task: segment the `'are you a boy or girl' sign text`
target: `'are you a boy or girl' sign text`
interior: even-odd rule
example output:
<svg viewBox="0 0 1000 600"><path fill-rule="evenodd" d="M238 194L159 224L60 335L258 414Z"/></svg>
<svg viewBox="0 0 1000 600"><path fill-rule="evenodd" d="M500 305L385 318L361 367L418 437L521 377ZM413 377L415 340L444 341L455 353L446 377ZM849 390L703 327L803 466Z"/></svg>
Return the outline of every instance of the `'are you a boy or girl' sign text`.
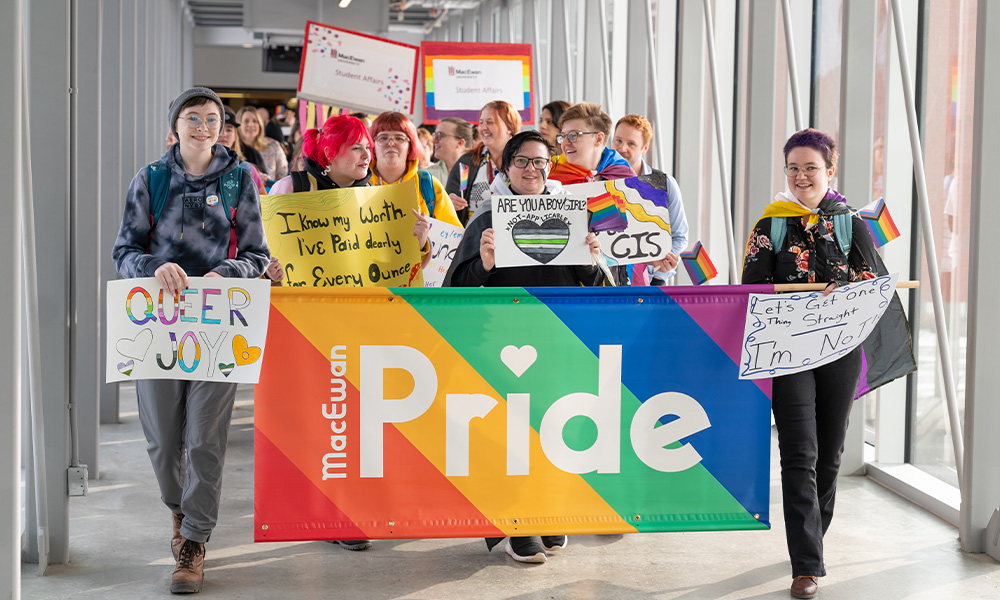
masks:
<svg viewBox="0 0 1000 600"><path fill-rule="evenodd" d="M534 196L493 196L492 201L492 219L494 232L496 267L540 266L545 265L591 265L590 251L586 241L588 229L587 199L582 197L559 195L538 195Z"/></svg>
<svg viewBox="0 0 1000 600"><path fill-rule="evenodd" d="M146 379L168 379L257 383L259 379L268 323L270 300L270 285L268 280L255 279L190 277L188 287L175 294L166 293L154 277L111 281L107 285L107 320L108 334L106 382Z"/></svg>

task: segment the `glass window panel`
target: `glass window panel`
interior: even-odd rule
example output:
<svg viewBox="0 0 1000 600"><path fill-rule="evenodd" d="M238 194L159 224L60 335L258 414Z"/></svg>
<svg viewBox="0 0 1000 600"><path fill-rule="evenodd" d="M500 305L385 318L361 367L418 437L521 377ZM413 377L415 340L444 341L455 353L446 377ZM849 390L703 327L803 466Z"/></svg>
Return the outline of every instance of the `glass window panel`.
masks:
<svg viewBox="0 0 1000 600"><path fill-rule="evenodd" d="M940 270L945 318L951 349L961 422L964 418L967 290L969 278L968 242L972 156L973 97L975 76L976 3L963 0L940 0L925 4L926 47L923 51L925 91L922 132L924 136L925 167L936 254ZM911 463L953 485L958 485L937 344L940 332L935 325L930 285L922 285L920 291L918 311L920 326L914 331L919 370L916 374L916 388L912 407ZM926 277L928 273L926 256L922 252L921 272Z"/></svg>

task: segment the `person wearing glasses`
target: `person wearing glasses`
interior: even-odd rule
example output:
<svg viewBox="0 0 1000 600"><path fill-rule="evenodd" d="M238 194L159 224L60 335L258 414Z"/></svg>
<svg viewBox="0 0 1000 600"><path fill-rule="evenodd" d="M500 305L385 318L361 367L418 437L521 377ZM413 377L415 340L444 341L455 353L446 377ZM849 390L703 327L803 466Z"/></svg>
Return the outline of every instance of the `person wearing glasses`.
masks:
<svg viewBox="0 0 1000 600"><path fill-rule="evenodd" d="M434 156L438 161L435 165L440 167L445 175L439 177L435 171L430 171L443 182L447 182L451 170L460 157L468 151L473 146L473 133L472 126L465 120L455 117L446 117L441 119L433 135L434 149ZM458 212L460 203L464 207L465 200L459 197L456 205L456 198L451 199Z"/></svg>
<svg viewBox="0 0 1000 600"><path fill-rule="evenodd" d="M481 204L489 196L489 188L500 169L500 158L505 146L512 136L521 130L521 117L511 104L505 101L493 101L486 104L481 111L478 128L480 139L468 154L462 156L450 170L446 188L463 224L467 223L472 215L478 211Z"/></svg>
<svg viewBox="0 0 1000 600"><path fill-rule="evenodd" d="M388 111L381 114L371 123L371 134L374 140L374 155L371 165L372 174L370 180L371 185L386 185L408 181L418 176L418 164L421 153L421 146L415 126L406 116L398 112ZM419 205L421 213L453 225L459 225L458 216L440 181L431 176L434 192L433 198L420 196ZM426 237L421 244L423 248Z"/></svg>
<svg viewBox="0 0 1000 600"><path fill-rule="evenodd" d="M555 157L550 176L565 185L578 183L634 177L636 175L628 163L617 151L604 147L610 138L612 122L610 118L598 104L584 102L571 107L562 114L559 121L560 134L555 137L562 148L563 154Z"/></svg>
<svg viewBox="0 0 1000 600"><path fill-rule="evenodd" d="M775 377L772 381L772 408L778 435L786 541L791 561L793 580L790 591L795 598L813 598L817 593L817 578L826 576L822 542L833 516L837 478L851 409L862 370L861 346L838 360L805 372ZM847 233L835 225L836 216L852 213L844 197L829 186L836 169L838 156L835 142L825 133L810 128L794 133L784 145L786 182L790 191L778 193L754 228L747 241L742 278L744 284L781 283L829 283L822 295L827 295L839 285L877 277L876 270L882 270L869 231L857 215L850 216L850 247L837 237ZM784 237L778 248L773 242Z"/></svg>
<svg viewBox="0 0 1000 600"><path fill-rule="evenodd" d="M445 286L462 287L593 286L605 285L607 281L603 272L595 263L600 260L600 243L593 231L587 234L586 242L590 247L593 264L580 266L552 265L496 268L494 234L492 223L491 199L487 198L478 211L470 219L445 282ZM536 131L526 131L514 135L506 145L501 155L500 171L489 188L494 196L562 194L562 184L547 177L553 148L546 138ZM504 551L516 561L535 564L546 563L548 554L565 548L568 542L568 535L548 536L516 536L508 538ZM503 538L487 538L488 549L500 543Z"/></svg>
<svg viewBox="0 0 1000 600"><path fill-rule="evenodd" d="M167 149L160 160L143 167L134 177L128 189L120 227L111 255L121 278L155 277L166 293L173 294L188 287L190 277L259 278L268 263L269 252L263 228L258 191L251 177L242 171L237 153L217 143L225 109L219 97L209 88L195 87L184 92L169 105L168 125L178 142ZM217 523L227 438L237 387L237 383L156 379L136 381L140 421L162 501L171 512L173 528L170 545L176 561L170 583L171 593L200 593L204 578L205 545ZM151 208L151 176L165 177L167 190L161 214L156 219ZM239 201L235 213L227 212L223 186L235 188ZM235 232L236 247L231 249L231 230Z"/></svg>

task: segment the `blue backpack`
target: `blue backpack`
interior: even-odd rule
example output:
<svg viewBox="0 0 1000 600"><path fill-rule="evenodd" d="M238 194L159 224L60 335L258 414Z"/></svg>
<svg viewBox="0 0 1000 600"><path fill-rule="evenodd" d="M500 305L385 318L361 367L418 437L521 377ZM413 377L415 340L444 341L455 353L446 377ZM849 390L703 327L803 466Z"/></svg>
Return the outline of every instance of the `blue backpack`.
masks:
<svg viewBox="0 0 1000 600"><path fill-rule="evenodd" d="M845 257L850 254L853 229L852 213L848 210L842 212L832 213L825 216L832 216L834 224L834 231L836 239ZM781 251L787 234L787 223L785 217L771 217L770 235L775 254Z"/></svg>
<svg viewBox="0 0 1000 600"><path fill-rule="evenodd" d="M230 231L229 258L236 258L237 245L235 216L240 197L242 174L243 168L235 168L218 179L218 193L223 205L231 227ZM148 185L149 189L150 231L150 238L166 203L168 194L171 175L170 169L161 161L157 160L147 166Z"/></svg>

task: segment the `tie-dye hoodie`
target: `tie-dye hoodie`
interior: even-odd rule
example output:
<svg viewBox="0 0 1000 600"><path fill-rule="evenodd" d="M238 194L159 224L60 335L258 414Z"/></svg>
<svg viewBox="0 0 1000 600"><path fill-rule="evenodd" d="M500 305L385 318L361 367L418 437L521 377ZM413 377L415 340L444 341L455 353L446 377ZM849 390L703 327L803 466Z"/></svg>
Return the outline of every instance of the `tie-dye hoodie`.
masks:
<svg viewBox="0 0 1000 600"><path fill-rule="evenodd" d="M134 177L128 190L120 229L111 255L122 278L151 277L159 266L169 262L177 263L189 276L203 276L211 270L225 277L256 278L262 274L269 260L269 252L262 223L259 195L252 178L244 173L241 179L240 199L235 216L237 247L236 257L229 260L230 226L218 188L220 177L234 169L239 169L239 160L235 152L218 144L213 147L213 159L206 173L195 176L186 172L179 159L179 147L175 143L160 159L170 170L169 192L163 210L152 232L147 168L143 167Z"/></svg>

